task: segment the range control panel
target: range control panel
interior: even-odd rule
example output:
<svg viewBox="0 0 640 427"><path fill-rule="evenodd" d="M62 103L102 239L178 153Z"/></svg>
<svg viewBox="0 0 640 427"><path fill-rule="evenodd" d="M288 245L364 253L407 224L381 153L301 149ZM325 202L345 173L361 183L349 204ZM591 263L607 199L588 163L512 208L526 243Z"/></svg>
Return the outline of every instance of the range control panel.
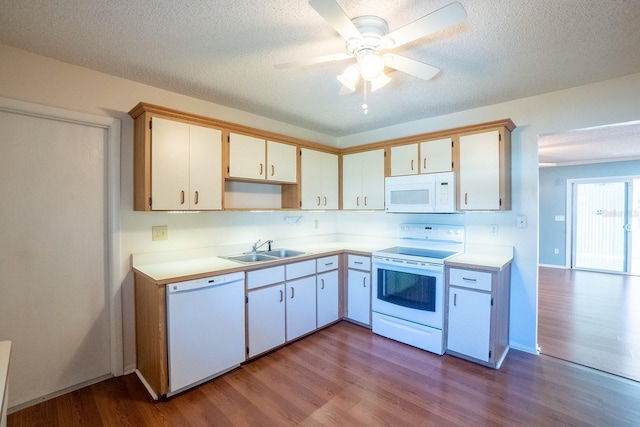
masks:
<svg viewBox="0 0 640 427"><path fill-rule="evenodd" d="M399 231L399 238L401 239L423 241L438 241L464 244L465 239L465 231L464 226L439 224L411 223L400 224Z"/></svg>

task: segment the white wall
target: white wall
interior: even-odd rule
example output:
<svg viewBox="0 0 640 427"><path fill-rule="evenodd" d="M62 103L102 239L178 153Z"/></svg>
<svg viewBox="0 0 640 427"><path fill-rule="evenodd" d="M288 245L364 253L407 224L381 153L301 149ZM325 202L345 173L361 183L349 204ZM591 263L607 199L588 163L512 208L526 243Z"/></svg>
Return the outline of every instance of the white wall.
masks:
<svg viewBox="0 0 640 427"><path fill-rule="evenodd" d="M327 136L257 116L67 64L0 45L0 96L122 119L121 158L121 272L124 336L124 366L130 370L135 364L134 321L130 253L137 253L209 246L218 244L249 243L260 238L285 238L341 232L352 234L382 233L392 237L397 223L407 220L462 223L466 225L469 242L516 246L516 257L513 273L512 319L511 342L513 346L534 352L536 343L537 277L537 234L538 200L537 135L599 125L635 120L640 109L640 74L583 87L515 101L387 128L335 140ZM437 216L386 215L382 213L303 213L303 222L298 226L283 225L285 213L241 213L225 212L190 215L132 212L132 146L133 124L127 113L139 100L193 113L230 121L331 145L345 147L375 141L510 117L518 127L513 134L513 210L509 212L464 214ZM165 242L151 242L151 225L165 224L169 226L169 240ZM528 229L515 229L515 217L520 214L528 215ZM499 224L498 237L489 237L488 224ZM319 220L319 228L313 228L314 219Z"/></svg>

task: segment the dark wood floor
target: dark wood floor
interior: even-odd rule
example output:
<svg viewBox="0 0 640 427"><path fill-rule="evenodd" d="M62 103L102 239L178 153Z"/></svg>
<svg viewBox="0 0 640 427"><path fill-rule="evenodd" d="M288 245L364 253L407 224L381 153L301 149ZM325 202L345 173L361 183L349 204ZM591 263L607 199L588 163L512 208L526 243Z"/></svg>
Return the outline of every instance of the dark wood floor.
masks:
<svg viewBox="0 0 640 427"><path fill-rule="evenodd" d="M153 402L135 374L114 378L59 397L12 414L8 417L8 426L279 426L295 425L316 426L348 426L513 425L543 426L552 425L637 426L640 421L640 384L550 357L533 355L512 350L500 370L493 370L448 355L439 356L374 335L369 330L347 322L341 322L280 349L200 386L161 402Z"/></svg>
<svg viewBox="0 0 640 427"><path fill-rule="evenodd" d="M640 381L640 277L563 269L539 267L539 300L538 341L542 353L629 378Z"/></svg>

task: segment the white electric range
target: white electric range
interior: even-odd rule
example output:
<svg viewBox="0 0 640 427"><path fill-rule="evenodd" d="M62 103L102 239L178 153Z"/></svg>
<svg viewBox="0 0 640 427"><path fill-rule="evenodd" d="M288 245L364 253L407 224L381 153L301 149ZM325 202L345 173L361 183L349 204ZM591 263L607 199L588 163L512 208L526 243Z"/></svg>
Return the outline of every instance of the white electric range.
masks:
<svg viewBox="0 0 640 427"><path fill-rule="evenodd" d="M444 275L444 264L445 260L464 251L465 239L464 226L452 225L411 223L400 225L398 246L374 252L372 256L372 329L374 333L441 355L444 351L444 337L443 333L445 296Z"/></svg>

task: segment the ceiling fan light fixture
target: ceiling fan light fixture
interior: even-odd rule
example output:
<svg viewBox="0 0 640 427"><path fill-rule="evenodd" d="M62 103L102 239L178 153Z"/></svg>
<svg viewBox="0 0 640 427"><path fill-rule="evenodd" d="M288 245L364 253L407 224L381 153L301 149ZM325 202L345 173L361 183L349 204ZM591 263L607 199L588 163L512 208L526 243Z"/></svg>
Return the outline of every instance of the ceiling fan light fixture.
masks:
<svg viewBox="0 0 640 427"><path fill-rule="evenodd" d="M346 68L344 72L336 78L347 88L354 93L360 80L360 72L358 68L354 65L350 65L350 66Z"/></svg>
<svg viewBox="0 0 640 427"><path fill-rule="evenodd" d="M362 78L368 81L372 81L378 77L383 73L384 69L384 60L379 56L372 51L363 50L359 54L357 59L360 69L360 73Z"/></svg>
<svg viewBox="0 0 640 427"><path fill-rule="evenodd" d="M391 81L391 78L386 75L382 72L378 77L372 80L371 81L371 91L374 92L379 89L381 88Z"/></svg>

